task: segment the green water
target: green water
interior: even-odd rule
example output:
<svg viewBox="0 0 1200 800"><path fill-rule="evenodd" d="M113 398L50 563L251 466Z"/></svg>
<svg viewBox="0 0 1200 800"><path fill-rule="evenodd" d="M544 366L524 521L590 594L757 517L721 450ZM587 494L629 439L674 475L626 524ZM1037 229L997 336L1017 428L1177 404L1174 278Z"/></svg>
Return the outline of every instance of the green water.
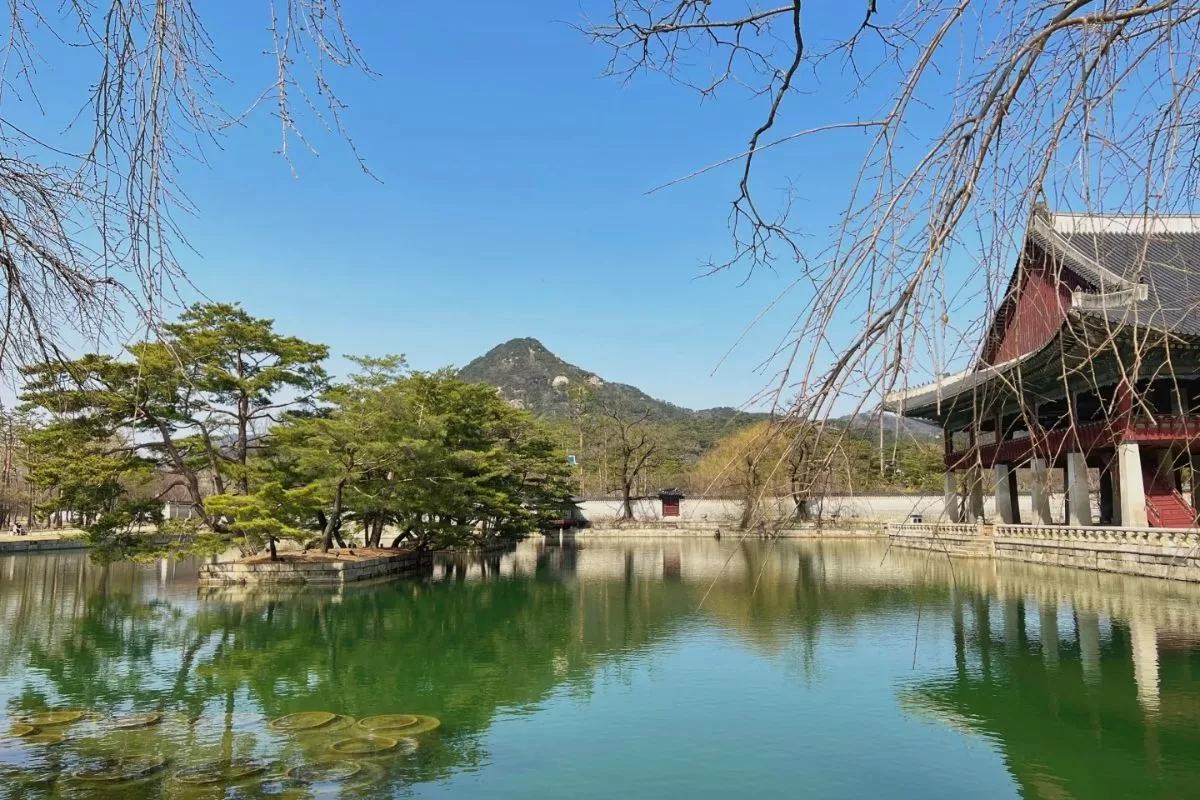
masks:
<svg viewBox="0 0 1200 800"><path fill-rule="evenodd" d="M12 720L46 709L87 710L85 720L59 728L65 741L43 746L0 737L0 798L141 797L726 797L1102 798L1200 797L1200 587L1084 572L946 559L862 542L731 542L727 539L608 542L567 549L526 541L513 553L438 566L428 579L303 593L244 593L198 589L193 564L95 566L82 553L0 557L0 711ZM378 756L337 756L328 745L361 730L341 717L342 730L280 735L266 727L272 717L321 710L356 719L379 714L424 714L442 724ZM199 788L181 783L175 775L206 761L233 759L255 767L248 779ZM75 778L120 756L134 780L103 783ZM159 723L130 731L114 730L114 714L161 712ZM354 776L316 774L351 764Z"/></svg>

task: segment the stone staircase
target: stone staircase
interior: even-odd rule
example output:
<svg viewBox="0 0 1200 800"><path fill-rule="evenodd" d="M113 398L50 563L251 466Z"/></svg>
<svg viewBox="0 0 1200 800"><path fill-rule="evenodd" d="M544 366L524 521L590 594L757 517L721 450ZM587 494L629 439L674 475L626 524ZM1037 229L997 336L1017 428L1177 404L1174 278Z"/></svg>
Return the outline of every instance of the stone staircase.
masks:
<svg viewBox="0 0 1200 800"><path fill-rule="evenodd" d="M1196 523L1196 512L1168 479L1163 476L1157 471L1148 471L1144 476L1145 485L1147 518L1150 525L1157 528L1185 529L1194 527Z"/></svg>

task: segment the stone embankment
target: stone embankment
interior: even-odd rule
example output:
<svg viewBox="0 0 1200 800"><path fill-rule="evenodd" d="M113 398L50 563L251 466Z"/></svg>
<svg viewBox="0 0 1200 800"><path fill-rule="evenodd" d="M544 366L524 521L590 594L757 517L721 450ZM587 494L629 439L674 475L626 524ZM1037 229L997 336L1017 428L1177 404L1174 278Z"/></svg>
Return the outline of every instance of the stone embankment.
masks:
<svg viewBox="0 0 1200 800"><path fill-rule="evenodd" d="M886 527L887 538L893 546L936 551L959 557L992 558L1061 566L1131 575L1200 582L1200 531L1150 528L1091 527L1058 525L899 524L890 523Z"/></svg>
<svg viewBox="0 0 1200 800"><path fill-rule="evenodd" d="M314 554L289 552L280 554L280 560L274 561L258 556L248 559L204 564L200 570L199 580L202 586L255 585L274 584L338 585L377 578L416 574L433 562L429 552L369 550L358 549L353 555L346 553Z"/></svg>
<svg viewBox="0 0 1200 800"><path fill-rule="evenodd" d="M53 532L46 531L19 536L8 534L0 535L0 554L8 554L32 552L42 552L86 549L88 545L81 531Z"/></svg>

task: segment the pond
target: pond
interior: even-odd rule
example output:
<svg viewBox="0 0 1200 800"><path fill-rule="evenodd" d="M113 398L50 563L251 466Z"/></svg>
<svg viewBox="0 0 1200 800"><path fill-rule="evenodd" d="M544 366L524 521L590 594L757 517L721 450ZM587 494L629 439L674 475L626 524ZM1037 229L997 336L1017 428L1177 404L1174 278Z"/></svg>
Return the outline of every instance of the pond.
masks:
<svg viewBox="0 0 1200 800"><path fill-rule="evenodd" d="M439 563L428 578L305 592L201 590L193 563L99 565L76 553L0 557L0 742L0 798L517 797L726 797L737 792L770 797L1071 798L1196 797L1200 783L1200 589L1191 585L1018 564L961 561L859 541L720 541L685 539L603 541L562 548L528 540L509 553Z"/></svg>

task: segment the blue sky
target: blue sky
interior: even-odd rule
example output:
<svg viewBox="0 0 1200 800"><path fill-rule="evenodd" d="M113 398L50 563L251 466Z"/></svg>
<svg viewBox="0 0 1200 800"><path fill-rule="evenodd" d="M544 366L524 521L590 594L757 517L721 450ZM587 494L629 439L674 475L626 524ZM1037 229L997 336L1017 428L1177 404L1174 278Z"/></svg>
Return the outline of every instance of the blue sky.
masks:
<svg viewBox="0 0 1200 800"><path fill-rule="evenodd" d="M794 276L794 267L701 277L704 263L729 254L727 215L739 175L736 164L652 195L647 190L741 151L765 112L765 99L729 92L709 101L656 75L624 83L601 77L608 53L571 27L587 9L601 17L608 5L598 0L592 9L550 0L470 4L453 12L405 4L352 4L349 25L376 77L345 73L337 82L355 144L378 180L362 174L346 146L310 120L304 129L321 156L295 152L296 177L276 155L280 129L269 113L259 113L207 151L207 164L186 165L181 179L199 213L181 221L195 252L183 258L196 289L213 300L240 300L251 313L277 319L280 330L329 344L334 355L404 353L416 369L461 365L510 337L534 336L565 359L611 380L635 384L657 397L691 407L741 404L764 387L772 374L758 369L791 324L800 297L787 298L755 325L724 363L721 359ZM795 181L801 189L794 217L811 230L828 226L838 205L831 187L848 179L858 165L853 143L843 138L773 152L761 160L757 186L770 194ZM215 2L202 7L230 84L220 89L227 108L238 111L272 79L265 3ZM847 117L836 83L780 119L780 134ZM61 127L55 90L78 101L91 76L77 64L56 60L42 74L51 87L42 124ZM870 112L870 97L856 101Z"/></svg>
<svg viewBox="0 0 1200 800"><path fill-rule="evenodd" d="M379 182L362 175L345 146L330 136L316 136L321 157L296 156L297 179L272 152L279 133L266 115L226 138L206 169L189 170L187 181L200 216L184 222L199 256L187 264L196 285L214 299L240 299L253 313L276 318L281 329L330 344L335 354L403 352L418 369L462 364L508 338L533 335L561 357L610 379L636 384L656 396L693 407L742 403L766 381L753 371L787 326L781 314L762 323L714 376L719 359L788 278L763 271L739 289L744 274L698 278L704 262L728 252L726 217L737 175L731 169L649 197L646 190L743 148L754 107L738 96L703 105L695 94L653 77L627 85L600 77L606 54L565 23L579 18L569 3L472 4L471 14L375 8L350 18L357 39L377 78L347 75L341 84L354 140ZM256 58L255 26L243 25L221 48L232 56L225 67L248 93L271 65Z"/></svg>

